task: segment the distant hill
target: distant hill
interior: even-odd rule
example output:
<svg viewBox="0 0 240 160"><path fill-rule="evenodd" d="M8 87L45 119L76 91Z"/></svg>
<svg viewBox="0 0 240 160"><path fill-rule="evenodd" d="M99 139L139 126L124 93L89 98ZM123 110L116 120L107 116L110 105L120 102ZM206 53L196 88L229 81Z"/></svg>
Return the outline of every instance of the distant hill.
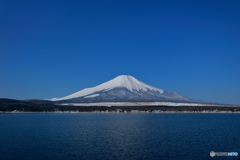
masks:
<svg viewBox="0 0 240 160"><path fill-rule="evenodd" d="M22 110L34 111L38 111L49 110L51 108L55 107L54 103L50 101L44 100L18 100L12 99L0 98L0 111L5 111L10 110L8 111L17 110L23 111Z"/></svg>

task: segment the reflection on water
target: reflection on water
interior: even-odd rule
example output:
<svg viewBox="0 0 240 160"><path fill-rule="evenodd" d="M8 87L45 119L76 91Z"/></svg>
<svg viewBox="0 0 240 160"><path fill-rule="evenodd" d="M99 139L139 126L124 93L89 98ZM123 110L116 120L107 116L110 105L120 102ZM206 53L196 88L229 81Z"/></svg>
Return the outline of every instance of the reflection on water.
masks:
<svg viewBox="0 0 240 160"><path fill-rule="evenodd" d="M64 160L65 159L187 159L212 159L209 155L210 151L215 151L230 152L232 151L240 153L240 139L238 138L240 134L240 114L99 114L89 113L87 114L0 114L0 155L1 159L29 159L33 160L52 159ZM227 157L217 157L221 159Z"/></svg>

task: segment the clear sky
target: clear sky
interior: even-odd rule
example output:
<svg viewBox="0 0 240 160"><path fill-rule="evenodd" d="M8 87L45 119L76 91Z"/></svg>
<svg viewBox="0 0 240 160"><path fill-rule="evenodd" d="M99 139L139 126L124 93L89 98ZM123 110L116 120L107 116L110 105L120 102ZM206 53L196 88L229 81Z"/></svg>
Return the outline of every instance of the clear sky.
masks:
<svg viewBox="0 0 240 160"><path fill-rule="evenodd" d="M177 92L192 99L233 104L240 104L240 0L155 0L150 1L144 0L54 0L0 0L0 97L18 99L47 99L66 96L82 89L92 87L109 80L119 75L130 75L150 85L164 90Z"/></svg>

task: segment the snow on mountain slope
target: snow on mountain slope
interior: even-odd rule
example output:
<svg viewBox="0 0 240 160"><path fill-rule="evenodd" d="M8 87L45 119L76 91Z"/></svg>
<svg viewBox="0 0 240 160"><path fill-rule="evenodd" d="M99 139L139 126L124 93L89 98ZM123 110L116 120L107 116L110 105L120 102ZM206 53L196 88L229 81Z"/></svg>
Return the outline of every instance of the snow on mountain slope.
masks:
<svg viewBox="0 0 240 160"><path fill-rule="evenodd" d="M164 94L164 90L159 89L146 84L129 75L121 75L109 81L92 88L86 88L82 90L72 94L65 97L59 98L54 98L49 100L54 101L58 101L71 99L81 97L87 96L84 98L87 98L91 97L91 94L102 91L107 91L116 88L125 88L132 92L144 91L146 92L150 91L152 92L156 92L160 94ZM94 97L98 96L100 95L96 95Z"/></svg>
<svg viewBox="0 0 240 160"><path fill-rule="evenodd" d="M101 94L93 94L91 95L83 97L85 98L90 98L99 96Z"/></svg>

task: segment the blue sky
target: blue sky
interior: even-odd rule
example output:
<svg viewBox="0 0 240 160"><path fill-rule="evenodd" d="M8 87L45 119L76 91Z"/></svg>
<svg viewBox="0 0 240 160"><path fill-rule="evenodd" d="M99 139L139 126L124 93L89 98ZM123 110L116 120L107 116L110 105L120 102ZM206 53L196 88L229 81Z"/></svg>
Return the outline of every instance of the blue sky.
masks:
<svg viewBox="0 0 240 160"><path fill-rule="evenodd" d="M85 88L93 87L120 75L130 75L150 85L169 91L174 91L194 99L215 102L234 104L240 104L240 0L196 0L192 1L168 0L145 1L139 0L135 1L123 0L119 1L107 0L58 0L54 1L40 0L33 1L29 0L1 0L0 5L0 98L27 99L49 99L55 97L62 97Z"/></svg>

